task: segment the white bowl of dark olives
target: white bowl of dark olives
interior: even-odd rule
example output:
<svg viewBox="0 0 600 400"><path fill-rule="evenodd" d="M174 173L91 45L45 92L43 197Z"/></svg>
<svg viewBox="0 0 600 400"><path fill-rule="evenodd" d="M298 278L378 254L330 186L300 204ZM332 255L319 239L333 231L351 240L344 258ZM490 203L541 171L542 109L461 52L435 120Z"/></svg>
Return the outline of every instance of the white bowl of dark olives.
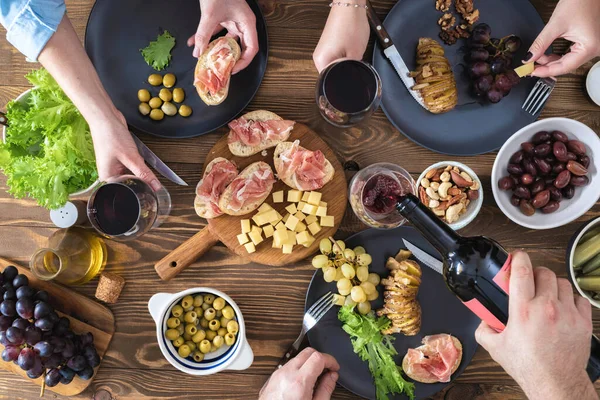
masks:
<svg viewBox="0 0 600 400"><path fill-rule="evenodd" d="M245 370L252 364L254 356L245 336L245 326L242 314L238 306L229 296L215 289L200 287L186 290L175 294L157 293L149 301L148 307L157 327L156 333L159 346L165 358L175 367L183 372L193 375L209 375L225 370Z"/></svg>
<svg viewBox="0 0 600 400"><path fill-rule="evenodd" d="M548 229L558 227L574 221L594 206L600 196L598 161L600 154L600 140L595 132L583 123L565 118L549 118L530 124L512 135L499 151L492 170L492 187L494 197L499 207L507 217L518 224L531 229Z"/></svg>

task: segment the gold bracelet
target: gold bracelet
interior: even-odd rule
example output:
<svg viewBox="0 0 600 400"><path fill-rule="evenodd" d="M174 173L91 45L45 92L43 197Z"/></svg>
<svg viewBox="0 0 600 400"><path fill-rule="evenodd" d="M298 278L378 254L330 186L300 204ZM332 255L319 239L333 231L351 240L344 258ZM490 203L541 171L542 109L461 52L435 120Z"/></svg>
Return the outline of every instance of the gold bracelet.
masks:
<svg viewBox="0 0 600 400"><path fill-rule="evenodd" d="M329 7L339 6L348 7L361 8L368 9L368 6L366 5L360 5L355 3L351 3L338 1L334 1L329 4Z"/></svg>

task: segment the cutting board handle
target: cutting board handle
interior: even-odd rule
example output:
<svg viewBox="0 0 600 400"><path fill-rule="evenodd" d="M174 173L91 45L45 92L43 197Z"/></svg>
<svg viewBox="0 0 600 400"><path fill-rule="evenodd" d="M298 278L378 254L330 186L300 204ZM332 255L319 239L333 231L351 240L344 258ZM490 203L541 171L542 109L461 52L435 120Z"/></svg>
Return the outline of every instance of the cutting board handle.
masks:
<svg viewBox="0 0 600 400"><path fill-rule="evenodd" d="M182 244L157 263L155 265L155 269L160 278L167 281L173 278L199 258L211 248L220 240L213 234L208 226L207 226Z"/></svg>

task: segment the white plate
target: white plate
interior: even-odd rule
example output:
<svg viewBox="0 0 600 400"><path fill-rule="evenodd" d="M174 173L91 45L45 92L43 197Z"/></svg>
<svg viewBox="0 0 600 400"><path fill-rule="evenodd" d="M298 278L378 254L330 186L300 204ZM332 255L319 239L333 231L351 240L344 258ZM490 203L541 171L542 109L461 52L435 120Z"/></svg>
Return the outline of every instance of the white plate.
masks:
<svg viewBox="0 0 600 400"><path fill-rule="evenodd" d="M596 104L600 106L600 60L592 67L588 73L586 80L586 88L587 92L590 97Z"/></svg>

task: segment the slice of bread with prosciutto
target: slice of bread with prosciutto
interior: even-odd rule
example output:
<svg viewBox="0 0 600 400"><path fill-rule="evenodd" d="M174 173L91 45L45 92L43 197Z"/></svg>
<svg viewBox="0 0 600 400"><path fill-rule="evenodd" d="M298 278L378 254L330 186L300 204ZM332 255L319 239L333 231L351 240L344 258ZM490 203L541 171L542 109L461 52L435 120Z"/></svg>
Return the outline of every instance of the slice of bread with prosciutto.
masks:
<svg viewBox="0 0 600 400"><path fill-rule="evenodd" d="M274 165L279 178L287 185L295 189L303 191L312 191L320 189L326 184L333 179L335 171L332 165L320 150L311 151L299 145L299 140L292 142L283 142L277 145L274 154Z"/></svg>
<svg viewBox="0 0 600 400"><path fill-rule="evenodd" d="M222 157L218 157L211 161L206 168L202 178L196 188L196 197L194 203L195 210L198 215L203 218L215 218L223 214L218 204L222 194L229 185L238 175L238 167L232 162Z"/></svg>
<svg viewBox="0 0 600 400"><path fill-rule="evenodd" d="M211 42L206 50L199 58L196 66L194 84L201 99L209 106L219 105L227 98L229 90L232 71L241 54L241 48L235 39L228 37L220 37Z"/></svg>
<svg viewBox="0 0 600 400"><path fill-rule="evenodd" d="M250 213L255 210L262 204L272 191L273 186L276 181L271 167L265 162L260 161L249 165L233 180L223 193L219 202L219 207L225 214L232 215L244 215Z"/></svg>
<svg viewBox="0 0 600 400"><path fill-rule="evenodd" d="M264 150L271 148L288 139L296 121L285 120L276 114L272 112L264 110L257 110L245 114L239 118L232 121L228 124L230 131L228 137L228 145L232 154L242 157L247 157L259 153Z"/></svg>

